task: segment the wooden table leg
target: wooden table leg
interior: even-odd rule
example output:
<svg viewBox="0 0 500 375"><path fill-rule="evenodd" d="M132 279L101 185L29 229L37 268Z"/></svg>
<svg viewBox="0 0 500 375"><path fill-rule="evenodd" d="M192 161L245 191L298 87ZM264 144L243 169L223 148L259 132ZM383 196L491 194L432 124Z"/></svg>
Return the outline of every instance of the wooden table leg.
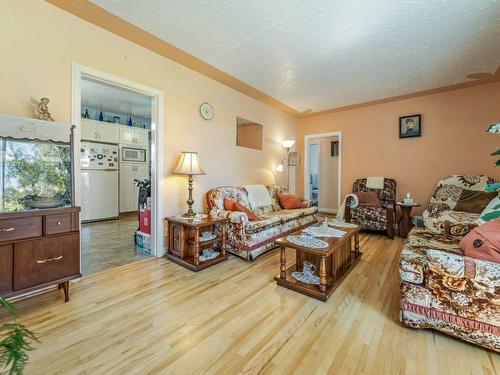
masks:
<svg viewBox="0 0 500 375"><path fill-rule="evenodd" d="M65 302L68 302L69 300L69 281L64 281L66 282L61 283L63 291L64 291L65 298Z"/></svg>
<svg viewBox="0 0 500 375"><path fill-rule="evenodd" d="M194 249L193 260L194 266L198 266L199 264L199 252L200 248L199 237L199 228L196 228L195 230L194 243Z"/></svg>
<svg viewBox="0 0 500 375"><path fill-rule="evenodd" d="M286 250L285 246L281 246L280 249L281 250L280 255L280 278L284 280L286 279Z"/></svg>
<svg viewBox="0 0 500 375"><path fill-rule="evenodd" d="M359 235L357 234L355 234L355 253L357 257L359 254Z"/></svg>
<svg viewBox="0 0 500 375"><path fill-rule="evenodd" d="M319 288L321 292L325 292L327 288L327 282L326 263L326 256L321 256L320 261L320 271L319 269L320 283Z"/></svg>
<svg viewBox="0 0 500 375"><path fill-rule="evenodd" d="M222 242L221 255L224 256L226 255L226 226L224 222L220 225L222 226Z"/></svg>

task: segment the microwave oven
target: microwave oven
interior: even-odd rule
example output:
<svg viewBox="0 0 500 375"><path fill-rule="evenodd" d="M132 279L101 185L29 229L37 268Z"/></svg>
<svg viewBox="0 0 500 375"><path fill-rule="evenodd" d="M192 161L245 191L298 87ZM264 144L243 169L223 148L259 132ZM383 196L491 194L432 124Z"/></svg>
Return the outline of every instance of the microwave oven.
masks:
<svg viewBox="0 0 500 375"><path fill-rule="evenodd" d="M126 162L146 162L146 150L144 149L132 148L127 147L123 147L122 150L121 157L121 161Z"/></svg>

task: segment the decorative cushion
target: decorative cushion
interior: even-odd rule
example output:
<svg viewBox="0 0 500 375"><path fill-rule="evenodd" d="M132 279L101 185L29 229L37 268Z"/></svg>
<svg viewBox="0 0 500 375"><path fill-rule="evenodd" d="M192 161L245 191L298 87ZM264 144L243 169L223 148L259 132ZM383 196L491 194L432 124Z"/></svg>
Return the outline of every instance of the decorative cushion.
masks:
<svg viewBox="0 0 500 375"><path fill-rule="evenodd" d="M250 221L256 221L260 220L260 218L247 208L238 202L230 200L226 198L224 200L224 208L229 211L237 211L246 213Z"/></svg>
<svg viewBox="0 0 500 375"><path fill-rule="evenodd" d="M379 207L383 206L376 192L372 191L369 191L365 192L357 192L354 194L358 197L359 205L361 206L366 206Z"/></svg>
<svg viewBox="0 0 500 375"><path fill-rule="evenodd" d="M473 258L480 259L496 263L500 263L500 220L494 220L473 229L464 237L460 243L460 246L463 250L466 256Z"/></svg>
<svg viewBox="0 0 500 375"><path fill-rule="evenodd" d="M277 194L277 196L279 203L282 208L287 209L305 208L306 206L301 200L301 199L296 196L292 194Z"/></svg>
<svg viewBox="0 0 500 375"><path fill-rule="evenodd" d="M246 190L248 195L248 199L250 203L250 208L253 210L257 209L261 207L272 206L272 201L271 196L267 188L263 185L247 185L242 187Z"/></svg>
<svg viewBox="0 0 500 375"><path fill-rule="evenodd" d="M476 213L480 214L485 208L496 196L496 192L486 193L488 192L463 189L459 199L453 210L471 213Z"/></svg>
<svg viewBox="0 0 500 375"><path fill-rule="evenodd" d="M482 223L488 222L488 221L496 219L500 217L500 196L497 196L496 198L492 200L480 214L480 217L479 222Z"/></svg>

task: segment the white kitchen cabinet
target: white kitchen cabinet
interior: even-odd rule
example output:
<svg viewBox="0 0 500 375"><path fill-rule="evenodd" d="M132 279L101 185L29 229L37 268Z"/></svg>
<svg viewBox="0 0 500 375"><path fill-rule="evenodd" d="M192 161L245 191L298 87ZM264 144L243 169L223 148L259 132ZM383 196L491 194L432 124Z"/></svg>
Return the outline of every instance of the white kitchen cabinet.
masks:
<svg viewBox="0 0 500 375"><path fill-rule="evenodd" d="M124 144L143 147L144 148L148 147L149 143L149 130L135 127L129 127L121 126L120 129L120 134L119 138L120 140L120 144Z"/></svg>
<svg viewBox="0 0 500 375"><path fill-rule="evenodd" d="M143 164L128 163L122 162L120 165L120 212L128 212L137 211L138 205L138 189L134 183L134 179L144 180L150 178L149 169L149 165L145 163Z"/></svg>
<svg viewBox="0 0 500 375"><path fill-rule="evenodd" d="M108 123L87 119L81 119L81 138L82 140L103 142L108 143L119 143L119 125Z"/></svg>

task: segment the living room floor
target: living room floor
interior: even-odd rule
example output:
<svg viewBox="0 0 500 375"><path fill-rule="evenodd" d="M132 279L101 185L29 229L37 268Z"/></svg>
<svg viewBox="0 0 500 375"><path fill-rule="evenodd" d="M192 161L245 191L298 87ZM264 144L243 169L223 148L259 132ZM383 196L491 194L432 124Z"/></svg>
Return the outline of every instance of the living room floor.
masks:
<svg viewBox="0 0 500 375"><path fill-rule="evenodd" d="M40 342L30 354L31 362L25 374L290 374L398 374L432 374L455 373L494 374L500 370L500 355L433 331L415 330L401 327L398 321L399 286L398 257L403 241L397 237L392 241L379 234L361 234L362 259L328 301L324 303L277 286L273 278L279 271L279 251L271 251L250 264L233 256L226 262L198 273L191 272L165 259L148 259L91 275L72 287L70 303L63 303L61 292L54 291L15 303L21 322L38 334ZM290 251L287 259L294 259Z"/></svg>
<svg viewBox="0 0 500 375"><path fill-rule="evenodd" d="M81 267L83 275L87 275L126 264L142 259L152 257L148 252L136 249L134 241L134 234L138 226L138 222L137 213L119 215L119 219L106 221L82 224L81 233L81 259L82 263Z"/></svg>

